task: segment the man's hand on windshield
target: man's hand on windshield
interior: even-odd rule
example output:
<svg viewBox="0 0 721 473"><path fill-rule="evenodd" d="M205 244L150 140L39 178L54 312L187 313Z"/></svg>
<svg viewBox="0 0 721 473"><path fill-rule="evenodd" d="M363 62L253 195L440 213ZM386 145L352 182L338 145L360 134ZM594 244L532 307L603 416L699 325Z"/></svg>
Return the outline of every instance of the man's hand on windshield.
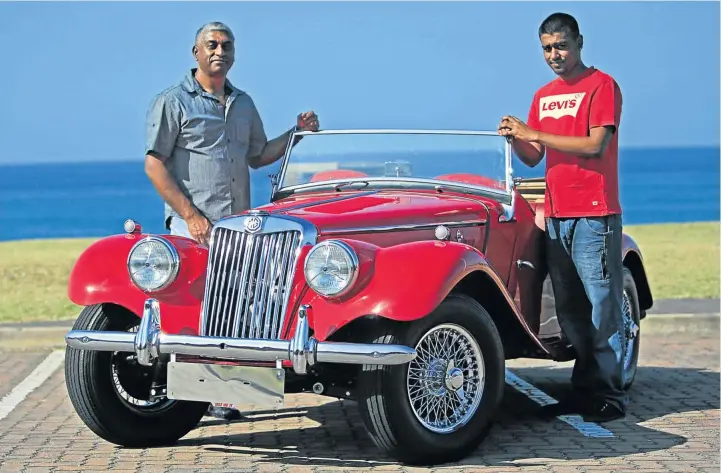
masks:
<svg viewBox="0 0 721 473"><path fill-rule="evenodd" d="M510 136L522 141L529 142L533 142L538 140L538 133L519 119L513 116L504 116L499 124L498 131L499 135L504 136Z"/></svg>
<svg viewBox="0 0 721 473"><path fill-rule="evenodd" d="M319 127L319 120L315 112L311 111L307 111L298 115L297 122L297 126L300 130L305 131L318 131Z"/></svg>

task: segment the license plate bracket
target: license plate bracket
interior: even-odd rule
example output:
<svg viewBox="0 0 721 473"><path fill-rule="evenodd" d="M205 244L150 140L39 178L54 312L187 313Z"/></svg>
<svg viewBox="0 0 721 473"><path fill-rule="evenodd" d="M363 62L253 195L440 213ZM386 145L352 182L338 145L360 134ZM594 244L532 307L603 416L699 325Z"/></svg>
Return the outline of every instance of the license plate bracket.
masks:
<svg viewBox="0 0 721 473"><path fill-rule="evenodd" d="M169 399L184 400L237 405L251 405L280 408L284 405L285 371L281 368L277 368L250 366L243 366L203 363L170 361L167 366L167 395Z"/></svg>

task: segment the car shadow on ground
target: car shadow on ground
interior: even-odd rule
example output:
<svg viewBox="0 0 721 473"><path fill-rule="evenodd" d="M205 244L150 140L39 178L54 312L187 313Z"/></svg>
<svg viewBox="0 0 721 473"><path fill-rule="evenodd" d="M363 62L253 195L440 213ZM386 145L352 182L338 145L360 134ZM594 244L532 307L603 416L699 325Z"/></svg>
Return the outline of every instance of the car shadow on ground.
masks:
<svg viewBox="0 0 721 473"><path fill-rule="evenodd" d="M683 429L697 422L698 417L683 423L665 422L661 417L719 408L719 373L696 369L641 366L638 370L635 383L629 392L630 403L627 418L601 425L614 434L613 438L597 438L584 436L580 431L558 419L544 420L534 416L539 405L507 384L503 402L493 429L473 454L459 462L440 466L529 466L564 460L607 459L635 453L651 453L684 444L690 435ZM244 419L233 421L206 418L199 424L199 428L227 423L226 434L179 440L178 447L199 446L206 450L233 454L252 455L254 461L312 466L365 467L397 463L392 459L381 454L367 436L354 402L335 400L319 406L248 413ZM556 399L569 388L570 368L548 369L526 368L513 371L520 377L532 381L534 385ZM235 425L270 419L283 427L267 430L259 429L234 434ZM316 427L295 427L303 422L303 417L316 422ZM716 414L707 420L709 428L718 429ZM663 430L674 430L680 434L670 433ZM655 424L650 426L640 425L648 422Z"/></svg>

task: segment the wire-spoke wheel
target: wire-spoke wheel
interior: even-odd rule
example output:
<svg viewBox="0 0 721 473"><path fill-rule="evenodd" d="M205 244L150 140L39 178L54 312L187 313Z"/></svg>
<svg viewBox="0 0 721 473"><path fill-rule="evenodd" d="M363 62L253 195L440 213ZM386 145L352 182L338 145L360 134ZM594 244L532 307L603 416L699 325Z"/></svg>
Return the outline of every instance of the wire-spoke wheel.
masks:
<svg viewBox="0 0 721 473"><path fill-rule="evenodd" d="M623 383L625 389L629 389L635 378L639 353L640 341L640 310L636 285L631 272L628 268L623 267L623 290L622 309L623 327L624 345L623 368Z"/></svg>
<svg viewBox="0 0 721 473"><path fill-rule="evenodd" d="M378 447L398 460L408 464L427 465L459 460L475 449L487 434L503 394L505 374L505 360L500 335L490 315L477 301L464 295L452 294L441 303L436 310L424 318L408 323L379 323L370 341L374 343L396 343L415 347L418 356L408 364L387 366L377 365L364 365L359 376L359 405L363 421L370 438Z"/></svg>
<svg viewBox="0 0 721 473"><path fill-rule="evenodd" d="M407 390L411 406L416 417L425 428L436 433L447 433L454 432L467 423L476 411L480 402L483 390L485 369L481 350L476 341L467 330L457 324L444 324L435 327L425 334L416 346L417 356L409 365L407 380Z"/></svg>

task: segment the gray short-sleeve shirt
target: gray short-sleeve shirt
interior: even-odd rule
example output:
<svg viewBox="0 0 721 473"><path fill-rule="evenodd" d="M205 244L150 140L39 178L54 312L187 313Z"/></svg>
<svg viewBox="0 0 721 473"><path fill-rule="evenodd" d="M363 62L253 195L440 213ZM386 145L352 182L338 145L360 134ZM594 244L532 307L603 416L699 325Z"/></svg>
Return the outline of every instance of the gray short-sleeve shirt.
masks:
<svg viewBox="0 0 721 473"><path fill-rule="evenodd" d="M259 158L267 140L262 121L251 97L246 93L226 82L229 94L224 107L217 98L203 90L194 77L195 69L191 69L180 83L163 91L154 98L147 112L146 127L146 153L156 153L164 162L180 189L198 210L212 222L250 207L250 191L249 162ZM169 217L179 216L166 202L165 207L166 226Z"/></svg>

